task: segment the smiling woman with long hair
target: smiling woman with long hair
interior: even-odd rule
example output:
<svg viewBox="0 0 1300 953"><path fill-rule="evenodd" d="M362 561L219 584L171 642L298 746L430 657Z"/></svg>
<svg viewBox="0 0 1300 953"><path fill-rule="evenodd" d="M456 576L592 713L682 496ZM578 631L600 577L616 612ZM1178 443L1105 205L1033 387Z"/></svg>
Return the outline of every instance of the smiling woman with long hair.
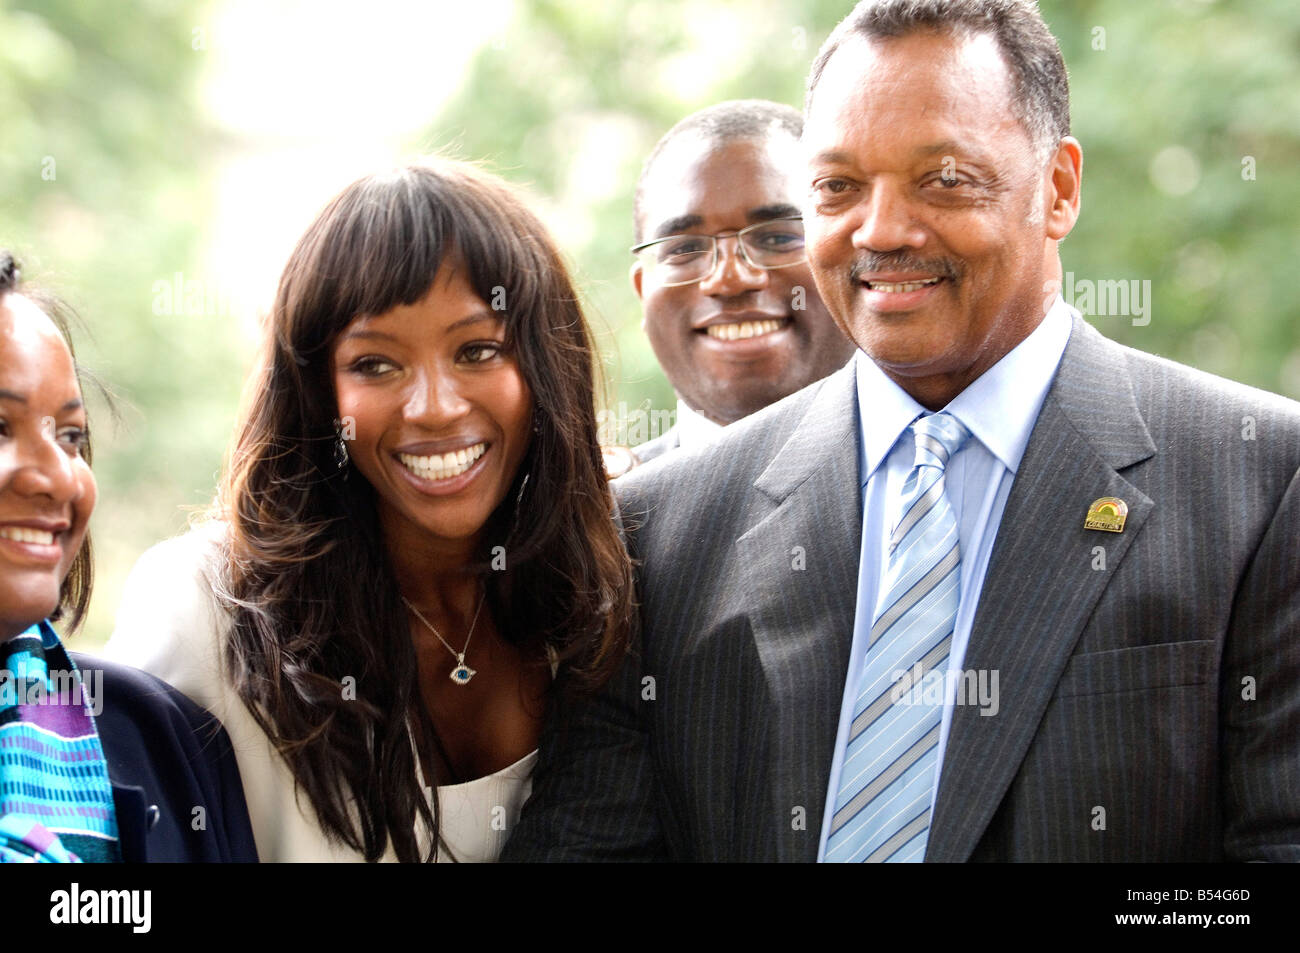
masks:
<svg viewBox="0 0 1300 953"><path fill-rule="evenodd" d="M0 862L253 861L257 859L237 768L226 734L209 713L160 680L142 672L66 650L52 623L71 633L85 615L92 589L89 521L99 495L91 467L90 427L69 332L69 310L51 294L20 284L20 270L10 252L0 249Z"/></svg>
<svg viewBox="0 0 1300 953"><path fill-rule="evenodd" d="M252 379L212 521L147 552L133 572L108 652L164 677L221 716L235 742L260 854L264 860L495 859L527 794L541 720L552 692L592 689L617 667L626 649L632 601L630 564L614 526L596 431L593 347L568 271L543 226L501 180L463 164L440 160L368 177L344 189L303 235L282 274L259 369Z"/></svg>

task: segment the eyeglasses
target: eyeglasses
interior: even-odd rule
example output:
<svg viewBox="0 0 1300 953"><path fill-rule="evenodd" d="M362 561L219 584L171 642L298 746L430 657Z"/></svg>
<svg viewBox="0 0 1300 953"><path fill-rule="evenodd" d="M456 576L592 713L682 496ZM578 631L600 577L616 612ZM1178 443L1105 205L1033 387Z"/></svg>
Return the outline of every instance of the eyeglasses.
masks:
<svg viewBox="0 0 1300 953"><path fill-rule="evenodd" d="M701 281L713 272L719 261L719 240L735 237L742 259L752 268L772 270L791 266L805 262L805 235L801 216L788 216L749 226L735 232L726 232L715 235L675 235L639 244L630 249L639 259L646 274L662 286L679 286Z"/></svg>

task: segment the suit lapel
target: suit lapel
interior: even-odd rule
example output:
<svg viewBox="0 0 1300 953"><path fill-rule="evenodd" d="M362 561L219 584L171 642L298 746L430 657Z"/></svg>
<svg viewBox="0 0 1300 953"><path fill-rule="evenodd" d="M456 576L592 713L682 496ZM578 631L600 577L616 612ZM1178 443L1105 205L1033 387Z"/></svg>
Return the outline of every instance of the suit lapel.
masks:
<svg viewBox="0 0 1300 953"><path fill-rule="evenodd" d="M978 706L970 703L954 707L926 861L966 861L983 835L1018 770L1071 653L1100 596L1155 504L1119 472L1157 452L1137 407L1122 350L1077 317L1055 380L1045 399L1008 498L981 593L963 669L998 673L999 707L996 716L982 716ZM1120 497L1130 507L1124 532L1116 534L1083 529L1089 504L1104 496ZM1097 546L1103 549L1104 568L1099 567Z"/></svg>
<svg viewBox="0 0 1300 953"><path fill-rule="evenodd" d="M815 861L853 629L861 524L861 504L858 484L856 387L853 362L824 381L788 440L753 485L775 506L736 541L736 553L745 580L757 584L748 601L753 637L772 703L767 762L771 780L769 817L754 819L753 831L780 830L776 845L754 843L763 860Z"/></svg>

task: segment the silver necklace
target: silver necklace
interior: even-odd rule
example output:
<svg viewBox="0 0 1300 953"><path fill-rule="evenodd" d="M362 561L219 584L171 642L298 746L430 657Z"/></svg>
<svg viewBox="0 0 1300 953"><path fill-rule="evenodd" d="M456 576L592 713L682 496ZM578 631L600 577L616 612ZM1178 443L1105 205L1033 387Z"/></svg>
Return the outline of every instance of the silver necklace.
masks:
<svg viewBox="0 0 1300 953"><path fill-rule="evenodd" d="M464 648L458 654L436 629L405 596L400 597L404 603L439 640L455 658L457 664L452 670L449 676L452 681L458 685L466 685L477 672L465 664L465 657L486 593L484 589L469 630Z"/></svg>

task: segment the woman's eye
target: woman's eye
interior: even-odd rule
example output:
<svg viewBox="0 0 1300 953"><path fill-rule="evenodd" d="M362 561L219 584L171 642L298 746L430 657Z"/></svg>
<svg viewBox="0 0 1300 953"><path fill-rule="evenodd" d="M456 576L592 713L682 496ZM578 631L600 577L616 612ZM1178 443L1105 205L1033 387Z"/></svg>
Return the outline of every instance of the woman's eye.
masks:
<svg viewBox="0 0 1300 953"><path fill-rule="evenodd" d="M460 350L461 358L470 363L481 363L491 359L501 352L503 346L497 342L476 342L467 345Z"/></svg>
<svg viewBox="0 0 1300 953"><path fill-rule="evenodd" d="M383 358L372 356L366 356L353 361L349 366L349 371L368 377L378 376L396 368L392 362Z"/></svg>
<svg viewBox="0 0 1300 953"><path fill-rule="evenodd" d="M53 418L45 417L40 424L42 440L52 437L72 456L77 456L84 453L89 443L88 431L82 427L74 426L65 427L56 431L54 425ZM0 418L0 438L8 438L12 436L12 427L9 421Z"/></svg>
<svg viewBox="0 0 1300 953"><path fill-rule="evenodd" d="M88 432L82 428L76 427L66 427L58 432L58 440L69 449L71 455L77 456L84 454L89 441Z"/></svg>

